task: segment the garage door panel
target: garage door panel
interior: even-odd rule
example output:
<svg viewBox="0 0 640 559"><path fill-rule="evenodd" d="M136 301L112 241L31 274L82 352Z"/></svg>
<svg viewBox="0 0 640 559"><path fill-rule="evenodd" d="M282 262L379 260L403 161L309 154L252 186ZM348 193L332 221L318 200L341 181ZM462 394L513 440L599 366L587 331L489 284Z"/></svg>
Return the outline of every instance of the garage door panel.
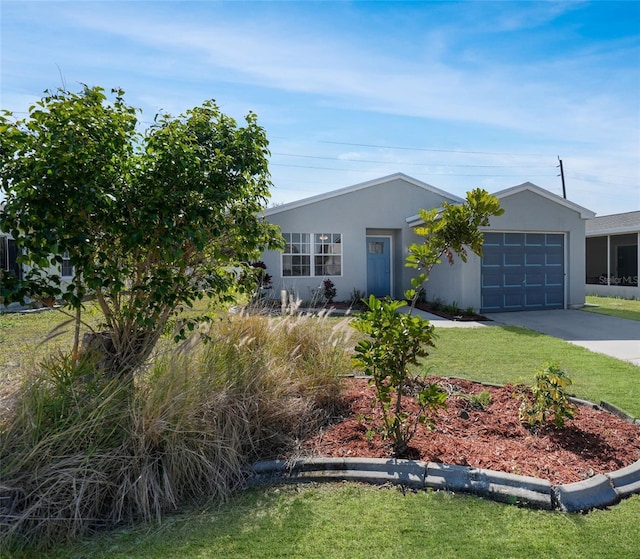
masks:
<svg viewBox="0 0 640 559"><path fill-rule="evenodd" d="M504 253L502 261L504 266L515 266L520 267L524 265L524 254L519 251L515 251L509 252Z"/></svg>
<svg viewBox="0 0 640 559"><path fill-rule="evenodd" d="M524 257L525 261L525 266L531 267L535 266L540 267L544 266L545 262L545 255L543 251L539 251L538 247L534 247L536 248L530 252L525 253Z"/></svg>
<svg viewBox="0 0 640 559"><path fill-rule="evenodd" d="M503 246L523 246L525 243L525 233L504 233Z"/></svg>
<svg viewBox="0 0 640 559"><path fill-rule="evenodd" d="M545 234L526 234L525 242L527 246L545 246Z"/></svg>
<svg viewBox="0 0 640 559"><path fill-rule="evenodd" d="M504 309L521 309L523 305L524 300L523 293L519 292L505 292L503 298L503 305Z"/></svg>
<svg viewBox="0 0 640 559"><path fill-rule="evenodd" d="M538 291L530 291L525 294L525 307L530 310L538 308L544 308L546 300L545 293Z"/></svg>
<svg viewBox="0 0 640 559"><path fill-rule="evenodd" d="M541 271L533 272L526 272L526 279L525 283L527 287L541 287L545 285L546 279L546 274Z"/></svg>
<svg viewBox="0 0 640 559"><path fill-rule="evenodd" d="M503 253L499 250L488 250L486 248L483 252L483 267L499 267L503 265Z"/></svg>
<svg viewBox="0 0 640 559"><path fill-rule="evenodd" d="M506 288L515 287L520 288L525 281L525 274L522 272L512 272L510 271L503 274L502 285Z"/></svg>
<svg viewBox="0 0 640 559"><path fill-rule="evenodd" d="M563 287L564 283L564 274L560 273L553 273L547 272L545 275L545 281L544 285L547 287Z"/></svg>
<svg viewBox="0 0 640 559"><path fill-rule="evenodd" d="M492 288L499 289L503 286L503 276L501 271L496 271L486 270L482 275L482 289L488 289Z"/></svg>
<svg viewBox="0 0 640 559"><path fill-rule="evenodd" d="M546 299L545 304L545 308L564 308L564 290L563 289L559 290L553 290L545 292Z"/></svg>
<svg viewBox="0 0 640 559"><path fill-rule="evenodd" d="M481 269L481 311L489 311L564 308L564 234L526 233L492 233L486 234Z"/></svg>

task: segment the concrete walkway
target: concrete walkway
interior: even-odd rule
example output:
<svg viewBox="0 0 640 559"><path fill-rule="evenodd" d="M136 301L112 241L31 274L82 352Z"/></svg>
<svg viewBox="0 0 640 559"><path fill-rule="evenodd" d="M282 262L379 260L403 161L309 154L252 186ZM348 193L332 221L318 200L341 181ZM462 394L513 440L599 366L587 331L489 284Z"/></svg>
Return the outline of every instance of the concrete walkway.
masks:
<svg viewBox="0 0 640 559"><path fill-rule="evenodd" d="M595 352L602 353L640 366L640 322L578 310L555 310L489 313L485 314L490 321L475 322L471 321L453 321L415 309L414 312L426 318L437 328L470 328L496 326L519 326L570 342Z"/></svg>

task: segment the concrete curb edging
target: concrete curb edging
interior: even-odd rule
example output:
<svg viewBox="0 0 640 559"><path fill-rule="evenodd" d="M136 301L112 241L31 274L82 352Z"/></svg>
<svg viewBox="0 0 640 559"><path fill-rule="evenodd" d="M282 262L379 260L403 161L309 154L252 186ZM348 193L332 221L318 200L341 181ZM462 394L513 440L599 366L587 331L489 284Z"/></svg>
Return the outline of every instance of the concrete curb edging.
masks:
<svg viewBox="0 0 640 559"><path fill-rule="evenodd" d="M288 461L284 460L259 461L250 468L248 485L283 482L356 481L380 485L391 484L418 489L430 489L469 493L502 502L549 510L557 509L566 512L583 512L612 505L633 494L640 494L640 460L617 471L593 476L583 481L553 487L548 480L496 471L463 466L402 459L316 457ZM602 400L599 405L589 401L571 397L573 403L607 411L626 421L640 426L640 419L636 419L617 407Z"/></svg>
<svg viewBox="0 0 640 559"><path fill-rule="evenodd" d="M400 459L358 458L306 458L292 461L278 460L259 461L252 466L248 483L252 485L283 482L290 483L333 481L357 481L379 485L390 484L419 489L432 489L468 493L502 502L549 510L558 509L565 512L582 512L615 504L623 498L640 492L640 460L618 471L607 474L598 474L584 481L552 487L549 481L544 479L470 467Z"/></svg>

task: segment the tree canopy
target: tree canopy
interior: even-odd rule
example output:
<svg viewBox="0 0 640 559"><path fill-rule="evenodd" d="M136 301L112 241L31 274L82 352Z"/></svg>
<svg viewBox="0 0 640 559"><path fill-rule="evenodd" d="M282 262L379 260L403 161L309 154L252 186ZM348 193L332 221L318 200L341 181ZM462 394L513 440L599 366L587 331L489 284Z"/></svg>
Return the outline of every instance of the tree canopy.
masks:
<svg viewBox="0 0 640 559"><path fill-rule="evenodd" d="M247 114L243 127L221 112L214 101L207 101L177 117L161 113L147 130L140 131L139 110L125 103L123 90L112 90L109 98L102 88L85 86L78 94L64 90L49 92L20 119L5 111L0 117L0 185L7 199L0 215L0 230L11 233L23 251L22 260L30 269L23 279L4 274L0 291L5 300L19 300L40 295L53 295L79 311L86 296L94 297L104 314L106 330L112 343L116 369L132 370L147 358L170 317L180 309L205 296L227 298L245 274L240 271L265 248L277 248L281 244L279 231L260 217L269 197L268 140L254 113ZM50 265L59 265L67 255L74 274L70 283L50 272Z"/></svg>
<svg viewBox="0 0 640 559"><path fill-rule="evenodd" d="M415 228L415 232L425 239L420 243L414 243L409 248L409 254L406 260L406 266L418 269L421 273L411 281L415 289L407 293L407 298L415 300L418 291L429 278L429 274L434 266L441 263L442 256L446 257L449 263L453 265L455 253L465 263L467 259L467 248L481 257L484 238L481 228L489 225L490 216L501 216L505 212L500 206L499 200L483 189L477 188L467 192L465 202L461 204L452 204L444 202L441 209L419 210L419 216L423 224Z"/></svg>

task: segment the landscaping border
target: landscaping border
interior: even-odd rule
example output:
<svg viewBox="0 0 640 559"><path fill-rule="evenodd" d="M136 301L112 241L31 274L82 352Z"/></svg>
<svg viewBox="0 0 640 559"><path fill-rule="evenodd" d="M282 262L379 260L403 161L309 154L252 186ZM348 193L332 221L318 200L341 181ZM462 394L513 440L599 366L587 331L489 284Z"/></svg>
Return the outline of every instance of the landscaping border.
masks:
<svg viewBox="0 0 640 559"><path fill-rule="evenodd" d="M552 486L548 480L477 468L411 460L387 458L320 458L299 459L290 461L282 460L259 461L252 466L248 483L252 485L283 482L292 483L338 481L356 481L378 485L391 484L416 489L431 489L467 493L506 503L548 510L556 509L566 512L583 512L616 504L622 499L636 493L640 495L640 460L629 466L618 471L606 474L599 474L580 482L556 486Z"/></svg>
<svg viewBox="0 0 640 559"><path fill-rule="evenodd" d="M468 493L493 500L527 507L568 512L583 512L616 504L622 499L634 494L640 494L640 460L622 469L606 474L598 474L583 481L555 486L545 479L471 467L413 460L389 458L337 458L318 457L289 460L269 460L256 462L250 469L248 481L249 485L269 483L293 483L335 481L355 481L379 485L390 484L416 489L430 489ZM640 426L640 421L604 401L599 405L572 397L573 403L607 411L629 422Z"/></svg>

